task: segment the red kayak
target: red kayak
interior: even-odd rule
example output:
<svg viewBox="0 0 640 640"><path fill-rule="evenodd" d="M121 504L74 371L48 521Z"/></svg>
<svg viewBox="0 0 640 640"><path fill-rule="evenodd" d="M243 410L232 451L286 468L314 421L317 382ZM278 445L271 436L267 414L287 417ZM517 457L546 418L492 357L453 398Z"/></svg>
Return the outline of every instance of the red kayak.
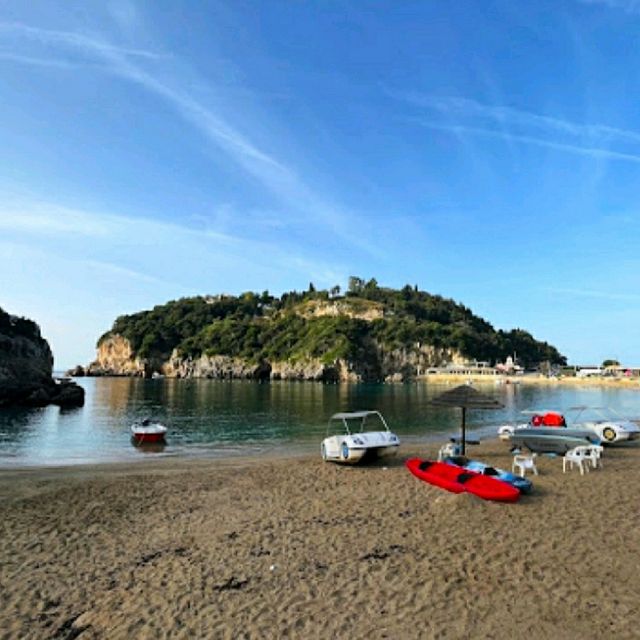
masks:
<svg viewBox="0 0 640 640"><path fill-rule="evenodd" d="M516 502L520 495L519 490L507 483L492 477L481 474L452 464L412 458L405 463L410 472L419 479L454 493L468 492L486 500L506 502Z"/></svg>

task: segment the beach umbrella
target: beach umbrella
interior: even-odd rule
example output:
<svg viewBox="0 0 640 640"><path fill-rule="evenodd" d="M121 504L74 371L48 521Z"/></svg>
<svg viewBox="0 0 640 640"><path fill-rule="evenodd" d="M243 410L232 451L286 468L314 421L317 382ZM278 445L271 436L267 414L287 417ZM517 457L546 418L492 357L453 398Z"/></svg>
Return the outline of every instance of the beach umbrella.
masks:
<svg viewBox="0 0 640 640"><path fill-rule="evenodd" d="M504 408L503 404L491 397L481 393L468 384L464 384L445 392L435 398L429 402L430 405L440 407L458 407L462 409L462 422L461 426L462 434L461 443L463 456L465 453L466 412L470 409L494 409Z"/></svg>

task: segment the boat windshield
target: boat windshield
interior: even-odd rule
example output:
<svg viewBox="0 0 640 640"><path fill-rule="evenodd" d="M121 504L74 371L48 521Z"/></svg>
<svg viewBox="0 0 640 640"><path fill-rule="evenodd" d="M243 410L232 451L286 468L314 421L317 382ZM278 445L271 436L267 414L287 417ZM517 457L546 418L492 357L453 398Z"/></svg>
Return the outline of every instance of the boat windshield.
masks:
<svg viewBox="0 0 640 640"><path fill-rule="evenodd" d="M612 408L608 407L590 406L575 406L568 409L570 410L573 423L580 423L591 422L593 423L615 421L626 421L626 418Z"/></svg>

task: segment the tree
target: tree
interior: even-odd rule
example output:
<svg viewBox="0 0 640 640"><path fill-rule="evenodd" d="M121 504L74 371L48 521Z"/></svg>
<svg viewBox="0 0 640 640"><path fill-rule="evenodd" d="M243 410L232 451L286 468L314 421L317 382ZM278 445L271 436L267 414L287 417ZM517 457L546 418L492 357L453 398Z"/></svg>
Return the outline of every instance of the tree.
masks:
<svg viewBox="0 0 640 640"><path fill-rule="evenodd" d="M611 367L619 367L621 363L617 360L613 359L605 359L602 364L603 369L604 368Z"/></svg>
<svg viewBox="0 0 640 640"><path fill-rule="evenodd" d="M361 277L351 276L349 278L348 290L350 294L355 295L360 293L364 287L364 281Z"/></svg>
<svg viewBox="0 0 640 640"><path fill-rule="evenodd" d="M340 295L341 289L340 285L336 285L330 289L330 293L331 297L335 297Z"/></svg>

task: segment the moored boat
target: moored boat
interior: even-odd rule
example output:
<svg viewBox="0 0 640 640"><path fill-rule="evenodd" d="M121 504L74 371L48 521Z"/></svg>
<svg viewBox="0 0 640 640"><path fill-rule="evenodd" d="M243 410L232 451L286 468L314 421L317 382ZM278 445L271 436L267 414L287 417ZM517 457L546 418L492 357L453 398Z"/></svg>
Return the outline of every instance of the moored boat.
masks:
<svg viewBox="0 0 640 640"><path fill-rule="evenodd" d="M151 421L150 419L146 419L133 424L130 428L133 440L135 444L143 444L160 443L164 442L167 430L165 426L160 423Z"/></svg>
<svg viewBox="0 0 640 640"><path fill-rule="evenodd" d="M524 411L531 416L530 420L526 423L515 425L504 425L497 430L500 438L510 443L511 447L523 448L536 453L553 453L562 455L574 447L601 443L597 433L590 429L577 426L569 428L563 415L554 411Z"/></svg>

